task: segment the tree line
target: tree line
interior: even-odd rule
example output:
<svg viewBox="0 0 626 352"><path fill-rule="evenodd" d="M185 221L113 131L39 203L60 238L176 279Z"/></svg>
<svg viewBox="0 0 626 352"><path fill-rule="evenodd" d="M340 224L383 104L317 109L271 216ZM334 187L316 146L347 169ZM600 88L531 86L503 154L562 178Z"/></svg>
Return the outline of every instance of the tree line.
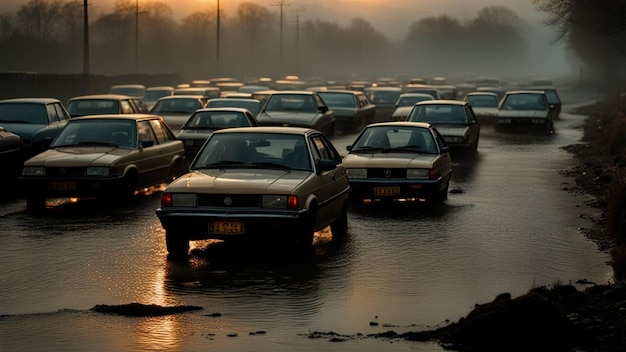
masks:
<svg viewBox="0 0 626 352"><path fill-rule="evenodd" d="M487 7L477 12L475 18L463 21L444 15L420 19L411 24L403 38L393 41L364 18L354 18L345 26L322 19L310 19L303 21L292 15L281 19L278 12L252 2L242 2L233 14L218 13L216 9L206 9L194 12L178 20L174 18L172 8L163 2L149 1L118 0L110 12L105 12L90 4L88 8L89 18L89 71L97 74L158 73L181 73L190 79L204 79L217 76L256 77L263 76L278 77L288 74L345 78L357 76L387 76L403 73L413 76L425 76L471 72L493 75L509 74L513 70L518 75L527 74L531 42L531 25L506 7ZM0 55L0 71L31 71L43 73L81 73L84 64L83 27L84 2L80 0L29 0L16 13L0 13L0 51L8 54Z"/></svg>

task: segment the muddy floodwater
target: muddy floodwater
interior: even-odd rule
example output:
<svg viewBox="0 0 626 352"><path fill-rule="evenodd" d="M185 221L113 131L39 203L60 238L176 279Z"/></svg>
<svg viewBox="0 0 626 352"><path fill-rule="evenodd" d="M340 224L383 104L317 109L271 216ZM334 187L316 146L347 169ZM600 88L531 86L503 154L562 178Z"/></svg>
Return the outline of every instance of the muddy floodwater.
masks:
<svg viewBox="0 0 626 352"><path fill-rule="evenodd" d="M575 186L574 181L561 172L572 169L576 161L561 147L579 142L582 131L576 128L586 117L570 113L573 106L591 102L591 98L572 92L562 97L566 104L553 136L495 134L492 126L483 125L477 157L457 157L447 202L430 208L396 208L352 207L349 213L348 237L337 244L329 232L317 232L313 249L297 255L281 248L232 245L209 242L195 242L188 262L167 261L163 231L155 214L160 198L159 189L149 190L132 201L113 206L89 200L52 200L43 214L27 214L25 200L19 196L5 196L0 203L0 350L95 351L147 350L156 351L442 351L438 344L370 339L363 336L388 331L403 332L437 328L467 315L477 303L486 303L504 291L518 297L533 287L586 280L603 284L613 279L608 254L600 251L582 232L591 227L596 211L587 206L590 197L567 191ZM99 304L114 305L132 303L167 305L194 305L203 310L159 317L128 317L98 313L90 309ZM354 336L345 342L310 338L306 335L314 331ZM338 135L333 141L342 153L356 135Z"/></svg>

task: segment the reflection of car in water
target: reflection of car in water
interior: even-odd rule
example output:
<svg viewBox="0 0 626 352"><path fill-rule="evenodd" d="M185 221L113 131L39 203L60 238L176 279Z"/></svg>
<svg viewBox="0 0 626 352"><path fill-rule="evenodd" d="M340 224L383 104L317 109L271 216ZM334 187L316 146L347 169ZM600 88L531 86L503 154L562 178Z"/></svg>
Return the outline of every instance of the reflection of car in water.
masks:
<svg viewBox="0 0 626 352"><path fill-rule="evenodd" d="M347 176L340 156L330 141L320 132L312 129L279 127L251 127L219 130L212 134L192 163L189 173L178 178L165 189L157 214L165 230L168 253L173 256L187 256L190 240L208 239L261 241L276 240L305 247L312 245L314 232L330 225L333 236L344 236L347 230L347 206L349 187Z"/></svg>
<svg viewBox="0 0 626 352"><path fill-rule="evenodd" d="M376 106L375 122L387 121L391 121L393 112L395 109L395 104L398 98L403 92L402 88L398 87L367 87L363 89L363 91L370 102L371 102Z"/></svg>

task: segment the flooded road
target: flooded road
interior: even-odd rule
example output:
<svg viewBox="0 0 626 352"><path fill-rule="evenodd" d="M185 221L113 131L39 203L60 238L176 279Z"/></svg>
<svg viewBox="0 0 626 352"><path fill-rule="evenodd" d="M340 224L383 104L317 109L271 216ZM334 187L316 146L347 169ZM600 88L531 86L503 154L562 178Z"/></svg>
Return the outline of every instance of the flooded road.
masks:
<svg viewBox="0 0 626 352"><path fill-rule="evenodd" d="M160 195L158 190L139 196L132 202L110 207L92 201L58 202L39 215L25 213L25 200L15 196L0 200L0 350L79 350L102 351L122 350L335 351L442 351L437 345L358 338L339 343L305 336L315 331L352 335L431 329L467 315L476 303L486 303L504 291L518 297L536 286L575 282L581 278L601 284L613 279L607 253L598 252L595 244L585 238L581 230L592 227L593 210L585 205L590 198L565 191L575 182L559 172L572 169L575 161L562 147L579 141L582 132L576 128L586 117L570 113L566 104L553 136L496 134L491 126L483 126L477 157L455 158L454 173L447 202L428 209L356 207L350 208L348 237L336 244L326 232L317 233L312 251L298 255L276 248L253 248L198 241L187 264L167 261L163 231L155 214ZM131 303L201 306L203 310L163 317L135 318L100 314L89 310L97 304L124 304ZM342 153L355 135L335 137L334 144ZM564 94L564 102L580 102Z"/></svg>

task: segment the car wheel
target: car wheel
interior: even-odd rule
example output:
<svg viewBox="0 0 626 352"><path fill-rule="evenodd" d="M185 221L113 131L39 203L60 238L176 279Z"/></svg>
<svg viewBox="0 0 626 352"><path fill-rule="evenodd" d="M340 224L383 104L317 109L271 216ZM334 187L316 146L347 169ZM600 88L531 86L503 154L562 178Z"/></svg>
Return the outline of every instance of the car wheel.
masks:
<svg viewBox="0 0 626 352"><path fill-rule="evenodd" d="M26 199L26 206L28 211L41 211L45 209L46 203L46 198L41 196L28 196Z"/></svg>
<svg viewBox="0 0 626 352"><path fill-rule="evenodd" d="M333 239L338 238L345 237L348 227L347 204L347 200L342 209L340 214L331 224L331 230Z"/></svg>
<svg viewBox="0 0 626 352"><path fill-rule="evenodd" d="M138 181L136 172L135 172L130 171L124 178L123 189L122 188L123 197L127 198L129 199L133 197L136 190Z"/></svg>
<svg viewBox="0 0 626 352"><path fill-rule="evenodd" d="M165 235L166 247L170 257L175 258L179 258L188 256L189 245L189 241L184 234L178 231L166 230Z"/></svg>
<svg viewBox="0 0 626 352"><path fill-rule="evenodd" d="M308 218L304 222L299 230L297 235L295 244L297 248L306 249L311 247L314 239L315 227L317 220L317 208L315 204L312 204L310 209Z"/></svg>

